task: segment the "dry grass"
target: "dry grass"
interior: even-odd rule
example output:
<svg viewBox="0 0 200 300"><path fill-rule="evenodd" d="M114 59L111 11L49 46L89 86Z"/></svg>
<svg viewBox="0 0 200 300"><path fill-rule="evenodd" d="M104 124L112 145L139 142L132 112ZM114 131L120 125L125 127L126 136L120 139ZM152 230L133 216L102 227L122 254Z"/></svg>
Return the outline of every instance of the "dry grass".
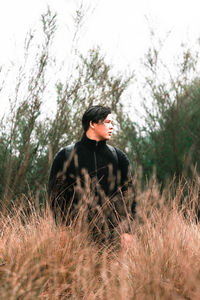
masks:
<svg viewBox="0 0 200 300"><path fill-rule="evenodd" d="M189 190L187 204L180 210L178 205L185 191L180 184L172 199L169 190L161 195L156 184L152 182L142 192L138 187L137 199L138 205L137 218L132 225L132 232L134 241L132 248L126 250L104 247L100 248L88 241L87 232L80 232L76 227L65 228L61 226L55 226L51 216L48 212L41 216L32 208L30 217L22 225L21 218L22 210L16 208L15 215L11 217L4 213L1 218L0 265L0 299L85 299L89 300L98 299L200 299L200 225L194 222L194 214L192 208L188 208L188 200L192 205L198 202L197 185L187 185Z"/></svg>

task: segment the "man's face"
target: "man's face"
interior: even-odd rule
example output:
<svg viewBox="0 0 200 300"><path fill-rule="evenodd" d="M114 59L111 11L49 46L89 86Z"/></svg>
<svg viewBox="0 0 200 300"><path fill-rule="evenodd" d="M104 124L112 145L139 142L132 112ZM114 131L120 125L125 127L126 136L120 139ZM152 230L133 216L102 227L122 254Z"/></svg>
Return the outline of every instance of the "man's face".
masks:
<svg viewBox="0 0 200 300"><path fill-rule="evenodd" d="M94 127L94 132L96 136L96 141L107 140L109 140L111 137L113 129L113 121L112 116L111 114L107 114L109 115L103 120L105 121L100 121L97 123L93 123Z"/></svg>

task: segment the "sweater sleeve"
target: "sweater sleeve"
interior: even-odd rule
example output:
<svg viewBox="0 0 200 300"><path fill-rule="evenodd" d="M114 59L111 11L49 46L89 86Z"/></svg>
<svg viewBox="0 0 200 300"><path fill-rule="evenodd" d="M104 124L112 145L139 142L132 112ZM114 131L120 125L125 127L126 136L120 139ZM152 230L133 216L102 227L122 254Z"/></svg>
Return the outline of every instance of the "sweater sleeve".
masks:
<svg viewBox="0 0 200 300"><path fill-rule="evenodd" d="M65 155L65 149L61 149L56 155L54 159L51 167L50 172L48 183L48 195L51 209L54 211L55 209L56 203L55 203L60 193L61 187L61 178L59 177L59 173L62 173L65 160L66 160Z"/></svg>
<svg viewBox="0 0 200 300"><path fill-rule="evenodd" d="M119 169L121 178L120 183L121 187L121 191L124 199L127 206L127 209L131 216L134 218L136 213L136 195L131 172L131 168L129 160L127 156L124 152L119 149L117 149L117 151L119 162Z"/></svg>

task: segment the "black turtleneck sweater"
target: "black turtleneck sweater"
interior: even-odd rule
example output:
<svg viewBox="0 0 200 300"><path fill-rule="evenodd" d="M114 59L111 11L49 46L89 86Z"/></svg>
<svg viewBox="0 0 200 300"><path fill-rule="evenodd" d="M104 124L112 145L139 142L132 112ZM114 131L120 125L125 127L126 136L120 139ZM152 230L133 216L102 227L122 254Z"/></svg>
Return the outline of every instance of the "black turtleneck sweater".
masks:
<svg viewBox="0 0 200 300"><path fill-rule="evenodd" d="M66 152L65 148L59 151L55 157L51 169L49 179L49 194L51 206L54 211L58 204L61 211L69 216L75 216L82 203L88 206L90 211L94 211L90 215L93 219L99 208L103 209L111 227L116 227L121 220L128 214L133 217L135 213L135 198L130 175L130 165L127 156L120 149L116 148L117 160L105 141L97 141L89 139L85 133L75 145L74 150L66 160ZM114 213L115 217L111 217Z"/></svg>

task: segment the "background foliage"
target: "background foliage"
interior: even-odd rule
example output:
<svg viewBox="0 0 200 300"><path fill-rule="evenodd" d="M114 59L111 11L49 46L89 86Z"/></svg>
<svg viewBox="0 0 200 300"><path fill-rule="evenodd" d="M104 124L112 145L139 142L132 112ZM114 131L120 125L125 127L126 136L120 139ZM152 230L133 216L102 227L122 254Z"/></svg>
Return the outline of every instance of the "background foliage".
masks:
<svg viewBox="0 0 200 300"><path fill-rule="evenodd" d="M33 194L36 206L40 206L42 197L46 192L46 186L49 170L53 157L60 148L75 141L81 137L82 131L80 121L83 113L88 106L99 103L110 106L112 110L117 123L116 130L111 143L126 152L135 170L142 166L144 183L149 179L154 170L159 183L163 186L168 179L173 178L179 181L182 176L191 178L194 170L199 170L200 134L200 80L198 74L198 50L195 54L191 49L183 47L183 55L179 57L174 65L176 72L171 73L159 56L159 49L150 48L144 60L144 86L141 96L143 100L146 113L143 125L135 123L127 112L126 104L122 99L127 89L133 82L134 74L115 74L111 65L108 64L100 48L91 49L85 56L74 49L74 55L73 72L66 69L64 79L58 79L54 89L56 104L54 115L50 116L42 111L44 100L44 94L48 91L49 75L49 69L57 62L50 52L56 32L56 16L49 9L46 14L42 15L43 43L36 47L37 51L32 51L32 45L36 43L34 34L30 33L25 43L25 52L24 61L20 67L16 79L15 91L10 100L10 109L8 114L2 118L0 126L0 195L1 203L11 204L17 201L18 197L23 194L30 199ZM81 12L77 11L77 16L75 20L78 29ZM150 98L153 106L146 105ZM164 72L168 74L168 78L161 76ZM2 86L0 92L4 92Z"/></svg>

